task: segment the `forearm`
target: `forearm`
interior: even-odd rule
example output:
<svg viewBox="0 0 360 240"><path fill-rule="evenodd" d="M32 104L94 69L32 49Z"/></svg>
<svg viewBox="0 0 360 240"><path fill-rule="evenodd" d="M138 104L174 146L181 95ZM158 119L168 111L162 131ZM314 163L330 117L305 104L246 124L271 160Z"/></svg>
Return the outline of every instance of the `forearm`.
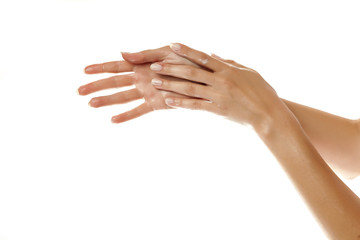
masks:
<svg viewBox="0 0 360 240"><path fill-rule="evenodd" d="M359 239L360 235L360 200L336 175L327 165L308 139L300 125L290 111L284 108L286 110L276 111L268 123L267 131L257 130L259 135L280 163L318 220L328 235L332 239Z"/></svg>
<svg viewBox="0 0 360 240"><path fill-rule="evenodd" d="M294 114L299 121L303 129L310 140L325 160L332 168L346 177L350 178L358 176L360 173L360 162L359 133L357 128L356 121L337 116L315 109L305 106L283 99L283 101Z"/></svg>

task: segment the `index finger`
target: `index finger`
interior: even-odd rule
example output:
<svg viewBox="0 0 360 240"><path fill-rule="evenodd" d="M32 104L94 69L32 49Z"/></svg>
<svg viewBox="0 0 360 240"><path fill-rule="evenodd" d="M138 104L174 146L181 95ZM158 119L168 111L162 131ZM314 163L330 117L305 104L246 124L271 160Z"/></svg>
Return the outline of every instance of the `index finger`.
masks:
<svg viewBox="0 0 360 240"><path fill-rule="evenodd" d="M139 52L135 53L131 53L123 52L122 55L123 59L127 61L135 64L139 64L153 62L158 62L164 60L165 57L171 52L169 48L167 46L162 48L146 50Z"/></svg>
<svg viewBox="0 0 360 240"><path fill-rule="evenodd" d="M182 44L176 43L171 43L170 48L177 54L188 59L189 60L198 65L213 71L220 71L227 65L219 60L212 57L207 54L200 51L198 51L187 46Z"/></svg>
<svg viewBox="0 0 360 240"><path fill-rule="evenodd" d="M86 67L85 68L84 72L88 74L105 73L116 73L129 72L133 70L134 65L125 61L111 61L113 62L109 62L98 64L93 64Z"/></svg>

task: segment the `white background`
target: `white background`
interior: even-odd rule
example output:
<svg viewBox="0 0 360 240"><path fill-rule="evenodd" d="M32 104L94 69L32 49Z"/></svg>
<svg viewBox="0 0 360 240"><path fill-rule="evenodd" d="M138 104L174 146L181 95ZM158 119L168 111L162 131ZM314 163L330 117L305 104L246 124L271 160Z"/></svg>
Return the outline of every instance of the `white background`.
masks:
<svg viewBox="0 0 360 240"><path fill-rule="evenodd" d="M181 42L197 49L231 59L257 70L277 91L281 97L349 118L359 118L360 40L359 32L360 10L356 1L168 1L163 0L139 1L85 1L56 0L38 1L4 1L0 5L0 240L56 239L125 239L322 239L326 238L277 162L251 129L228 121L209 113L183 110L159 111L120 125L111 124L111 117L140 103L94 109L86 106L91 97L118 91L114 90L83 97L76 94L78 86L106 76L86 76L82 69L89 64L120 59L120 51L136 51L164 46L172 42ZM359 179L347 182L359 194Z"/></svg>

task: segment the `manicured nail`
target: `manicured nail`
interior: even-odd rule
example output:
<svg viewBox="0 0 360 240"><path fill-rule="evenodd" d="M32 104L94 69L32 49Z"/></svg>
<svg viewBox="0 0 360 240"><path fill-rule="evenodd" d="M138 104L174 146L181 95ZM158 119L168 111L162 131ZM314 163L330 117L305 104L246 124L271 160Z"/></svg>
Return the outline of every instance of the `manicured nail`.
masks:
<svg viewBox="0 0 360 240"><path fill-rule="evenodd" d="M219 56L213 53L212 52L211 57L213 57L214 58L223 60L224 59Z"/></svg>
<svg viewBox="0 0 360 240"><path fill-rule="evenodd" d="M163 68L162 67L161 65L157 63L153 63L152 65L151 63L150 69L154 71L159 71Z"/></svg>
<svg viewBox="0 0 360 240"><path fill-rule="evenodd" d="M86 87L79 87L77 91L79 95L83 95L86 89L84 88Z"/></svg>
<svg viewBox="0 0 360 240"><path fill-rule="evenodd" d="M169 105L173 105L174 103L174 99L170 98L166 98L165 101L166 104Z"/></svg>
<svg viewBox="0 0 360 240"><path fill-rule="evenodd" d="M170 46L171 49L175 51L179 51L181 47L179 44L175 43L171 43Z"/></svg>
<svg viewBox="0 0 360 240"><path fill-rule="evenodd" d="M85 70L86 74L87 73L94 71L96 69L94 67L90 66L91 67L87 67Z"/></svg>
<svg viewBox="0 0 360 240"><path fill-rule="evenodd" d="M129 52L121 52L121 54L124 60L126 59L126 60L130 61L134 61L133 56L133 54Z"/></svg>
<svg viewBox="0 0 360 240"><path fill-rule="evenodd" d="M89 106L93 107L97 107L99 105L100 101L99 99L93 98L95 99L91 99L89 103Z"/></svg>
<svg viewBox="0 0 360 240"><path fill-rule="evenodd" d="M162 80L154 78L153 80L152 78L152 84L155 86L161 86L162 84Z"/></svg>
<svg viewBox="0 0 360 240"><path fill-rule="evenodd" d="M111 122L113 123L117 123L117 118L118 117L114 116L111 118Z"/></svg>
<svg viewBox="0 0 360 240"><path fill-rule="evenodd" d="M208 63L208 59L207 58L205 59L200 59L200 62L204 65L206 65Z"/></svg>

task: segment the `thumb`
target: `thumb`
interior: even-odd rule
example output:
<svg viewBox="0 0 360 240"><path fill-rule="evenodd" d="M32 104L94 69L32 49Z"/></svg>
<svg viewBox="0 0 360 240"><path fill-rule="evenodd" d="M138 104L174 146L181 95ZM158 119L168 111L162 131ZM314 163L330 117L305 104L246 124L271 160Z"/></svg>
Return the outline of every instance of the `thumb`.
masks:
<svg viewBox="0 0 360 240"><path fill-rule="evenodd" d="M131 53L123 52L121 53L124 60L134 64L141 64L145 63L162 61L166 56L167 53L165 52L163 48L161 48L157 49L147 50L135 53Z"/></svg>
<svg viewBox="0 0 360 240"><path fill-rule="evenodd" d="M247 67L245 67L245 66L238 63L233 60L227 60L220 57L214 54L211 54L212 57L216 59L227 63L234 66L242 68L246 68L247 69Z"/></svg>

